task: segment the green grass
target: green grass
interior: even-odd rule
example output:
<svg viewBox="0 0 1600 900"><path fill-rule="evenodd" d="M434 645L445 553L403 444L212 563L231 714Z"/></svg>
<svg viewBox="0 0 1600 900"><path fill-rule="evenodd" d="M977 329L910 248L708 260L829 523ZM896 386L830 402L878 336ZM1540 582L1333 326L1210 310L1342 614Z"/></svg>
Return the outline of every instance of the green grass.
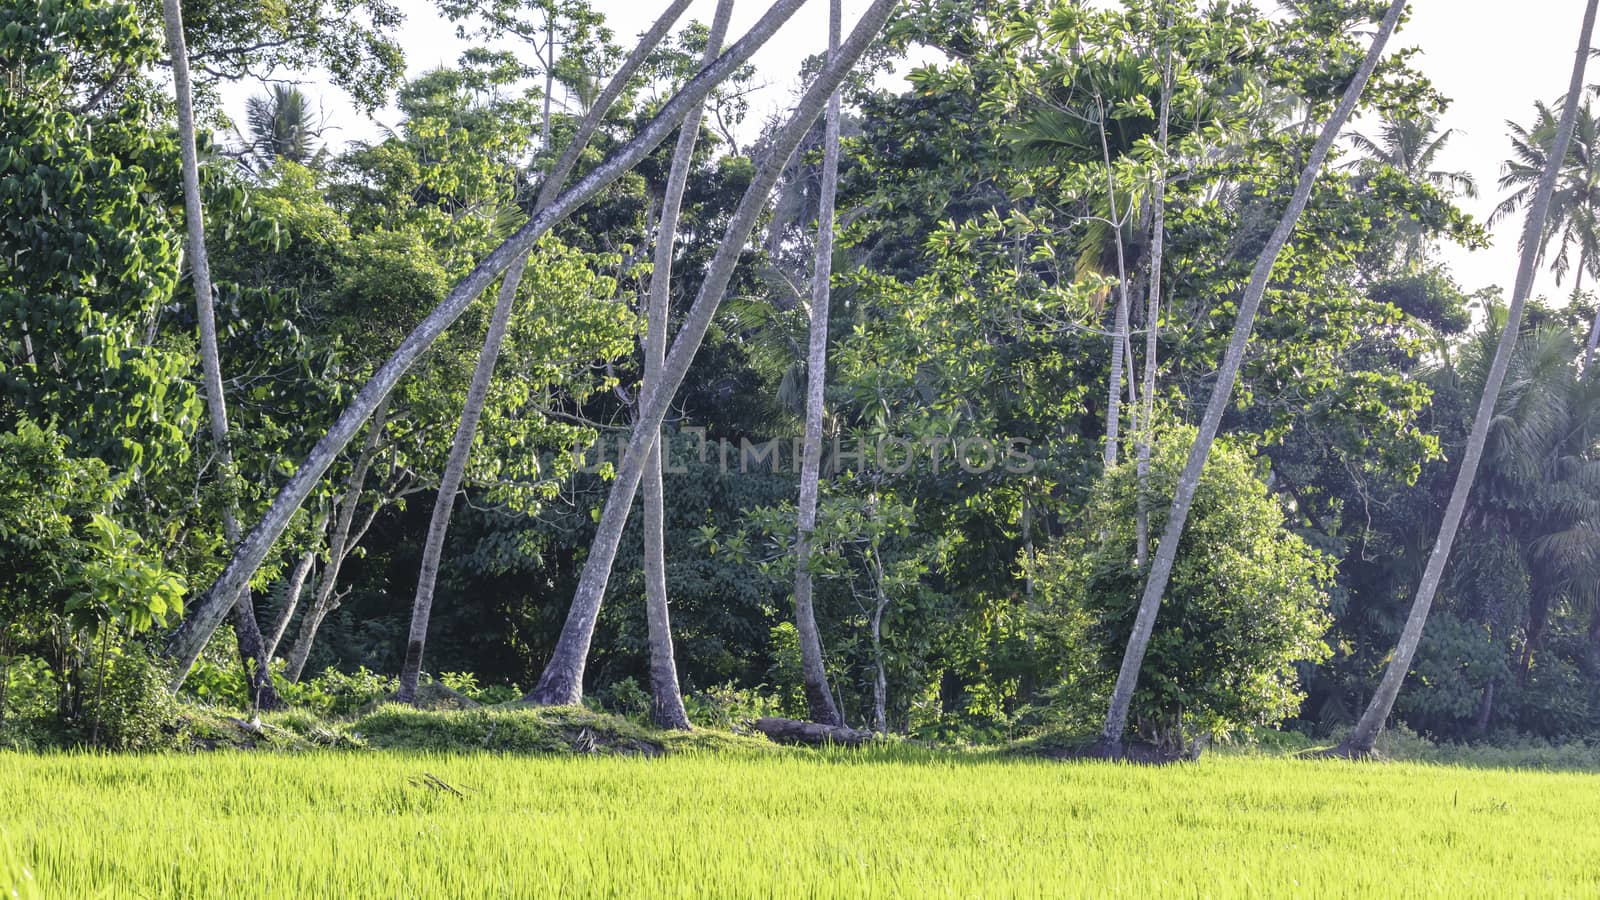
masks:
<svg viewBox="0 0 1600 900"><path fill-rule="evenodd" d="M127 756L0 754L0 896L25 865L39 896L410 896L1136 896L1596 896L1600 889L1600 776L1226 756L1165 768L971 757L790 752L764 756L694 753L664 757L463 755L316 752Z"/></svg>

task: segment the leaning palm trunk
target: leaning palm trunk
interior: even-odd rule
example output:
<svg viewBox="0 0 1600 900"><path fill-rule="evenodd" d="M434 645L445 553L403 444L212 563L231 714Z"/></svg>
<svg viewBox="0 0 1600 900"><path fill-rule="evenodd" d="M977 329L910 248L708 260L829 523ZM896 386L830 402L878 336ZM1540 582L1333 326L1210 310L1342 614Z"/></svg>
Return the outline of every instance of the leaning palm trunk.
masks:
<svg viewBox="0 0 1600 900"><path fill-rule="evenodd" d="M840 96L836 90L829 99L825 115L824 154L813 272L807 364L806 416L802 451L795 550L794 602L805 695L812 722L834 726L844 725L829 686L813 602L813 578L810 569L811 535L815 527L818 500L824 408L825 374L830 309L834 222L838 175L840 128ZM840 0L832 0L830 11L829 58L837 56L842 17Z"/></svg>
<svg viewBox="0 0 1600 900"><path fill-rule="evenodd" d="M800 6L805 0L777 0L749 32L664 104L659 112L630 139L542 210L475 266L403 341L361 389L280 490L262 520L250 530L220 574L167 644L167 653L178 665L172 689L180 687L198 654L311 491L391 390L443 333L510 266L524 257L541 236L646 157L707 94L746 62Z"/></svg>
<svg viewBox="0 0 1600 900"><path fill-rule="evenodd" d="M834 91L879 32L895 4L895 0L875 0L838 53L826 63L799 102L792 116L773 137L770 151L730 219L724 237L663 365L660 383L641 403L639 415L607 500L568 615L556 647L537 685L523 700L540 705L572 705L581 702L586 659L612 565L647 456L673 396L681 384L709 326L752 231L784 167Z"/></svg>
<svg viewBox="0 0 1600 900"><path fill-rule="evenodd" d="M662 441L658 438L648 457L643 480L644 566L653 722L661 728L688 730L690 725L678 681L668 605L664 553L664 498L661 457ZM670 314L670 287L677 225L700 127L703 108L695 108L681 126L663 198L647 302L647 328L644 344L644 370L640 395L650 394L658 381L665 358ZM708 65L719 51L731 13L732 0L719 0L701 65Z"/></svg>
<svg viewBox="0 0 1600 900"><path fill-rule="evenodd" d="M205 239L192 102L192 86L179 0L163 0L165 32L172 64L179 131L185 213L209 424L219 475L225 486L223 516L224 535L230 546L237 546L241 535L231 481L234 477L225 397L223 391L208 254ZM248 590L240 592L235 609L236 636L242 664L250 684L251 700L257 708L274 708L280 704L271 682L269 660Z"/></svg>
<svg viewBox="0 0 1600 900"><path fill-rule="evenodd" d="M1146 315L1145 354L1143 376L1143 406L1136 432L1137 474L1136 568L1142 571L1148 560L1149 538L1148 484L1154 435L1154 398L1158 369L1159 320L1161 308L1162 268L1164 261L1165 201L1167 185L1167 160L1173 69L1172 53L1169 40L1166 55L1159 112L1158 139L1160 158L1153 199L1149 272L1149 290Z"/></svg>
<svg viewBox="0 0 1600 900"><path fill-rule="evenodd" d="M1175 489L1168 521L1155 553L1135 621L1120 668L1100 740L1101 753L1120 758L1130 708L1142 664L1196 490L1208 456L1236 382L1257 313L1277 259L1305 207L1328 153L1358 102L1405 7L1407 0L1393 0L1363 61L1315 143L1290 202L1256 262L1241 302L1235 326L1197 435Z"/></svg>
<svg viewBox="0 0 1600 900"><path fill-rule="evenodd" d="M1575 127L1599 0L1589 0L1580 32L1579 43L1562 117L1525 223L1521 259L1505 323L1486 381L1462 460L1441 527L1398 642L1377 689L1358 724L1334 752L1344 756L1369 756L1389 715L1418 646L1481 461L1499 395L1518 342L1522 317L1537 269L1540 241L1551 204L1551 198Z"/></svg>
<svg viewBox="0 0 1600 900"><path fill-rule="evenodd" d="M414 701L440 563L455 499L463 482L472 447L528 257L521 254L505 273L441 480L424 547L407 646L395 700L405 703ZM536 213L549 205L612 104L688 4L690 0L675 0L642 38L607 85L597 103L588 111L576 134L544 180L535 203Z"/></svg>
<svg viewBox="0 0 1600 900"><path fill-rule="evenodd" d="M1124 373L1124 358L1128 353L1130 302L1121 222L1118 212L1115 176L1106 133L1104 103L1099 103L1099 130L1107 181L1110 226L1114 230L1118 272L1118 293L1114 315L1113 334L1108 403L1106 418L1106 440L1103 456L1104 465L1108 470L1117 463L1120 435L1120 411L1124 377L1132 379L1131 369Z"/></svg>

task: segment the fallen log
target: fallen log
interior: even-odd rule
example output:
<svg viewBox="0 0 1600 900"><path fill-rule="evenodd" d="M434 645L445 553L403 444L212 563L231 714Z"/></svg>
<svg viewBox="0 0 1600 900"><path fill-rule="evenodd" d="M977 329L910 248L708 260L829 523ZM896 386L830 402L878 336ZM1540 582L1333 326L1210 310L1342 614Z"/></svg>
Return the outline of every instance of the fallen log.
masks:
<svg viewBox="0 0 1600 900"><path fill-rule="evenodd" d="M860 746L873 740L874 734L869 731L861 731L843 726L832 726L779 717L764 717L754 722L754 728L775 742L787 744Z"/></svg>

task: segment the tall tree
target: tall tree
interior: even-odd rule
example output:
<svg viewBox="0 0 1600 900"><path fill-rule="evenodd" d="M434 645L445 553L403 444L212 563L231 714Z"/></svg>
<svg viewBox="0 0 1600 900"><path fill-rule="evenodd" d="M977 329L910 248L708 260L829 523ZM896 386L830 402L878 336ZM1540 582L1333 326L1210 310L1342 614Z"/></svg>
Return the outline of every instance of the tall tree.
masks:
<svg viewBox="0 0 1600 900"><path fill-rule="evenodd" d="M179 0L163 0L163 17L174 77L182 171L182 177L192 284L194 289L207 412L218 476L224 484L222 516L225 536L230 546L236 546L240 538L237 503L230 482L234 476L228 423L216 329L209 259L206 248L202 201L200 189L189 63ZM272 708L280 705L271 681L268 655L259 628L251 595L247 589L241 591L235 607L236 635L242 662L250 682L251 701L259 708Z"/></svg>
<svg viewBox="0 0 1600 900"><path fill-rule="evenodd" d="M674 393L681 384L722 299L750 235L782 171L835 90L882 29L896 0L874 0L836 55L826 63L801 98L792 116L774 136L767 158L762 162L731 219L696 297L666 359L657 389L646 398L599 520L598 527L558 643L535 688L523 699L539 705L573 705L581 702L587 656L613 562L647 456Z"/></svg>
<svg viewBox="0 0 1600 900"><path fill-rule="evenodd" d="M1552 195L1545 227L1537 240L1540 263L1548 256L1554 242L1556 255L1549 261L1558 286L1569 271L1575 274L1575 292L1581 292L1584 278L1600 271L1600 126L1587 99L1580 106ZM1490 225L1531 206L1541 177L1549 164L1559 125L1551 107L1536 102L1536 118L1531 127L1508 121L1512 131L1513 157L1506 162L1499 186L1512 192L1496 208L1489 218ZM1573 250L1578 254L1574 266Z"/></svg>
<svg viewBox="0 0 1600 900"><path fill-rule="evenodd" d="M1428 185L1447 193L1459 193L1469 198L1477 196L1477 185L1470 172L1436 169L1438 157L1455 133L1454 129L1439 130L1436 118L1428 114L1387 120L1382 121L1377 136L1354 134L1350 141L1366 158L1354 164L1370 171L1388 167L1402 174L1415 183ZM1414 222L1412 227L1406 230L1404 262L1408 265L1424 257L1427 249L1420 224Z"/></svg>
<svg viewBox="0 0 1600 900"><path fill-rule="evenodd" d="M1423 115L1400 119L1389 119L1382 122L1376 136L1357 134L1351 136L1351 143L1368 158L1365 162L1394 168L1413 181L1472 197L1477 195L1476 181L1469 172L1435 169L1439 155L1455 134L1455 129L1439 130L1436 117Z"/></svg>
<svg viewBox="0 0 1600 900"><path fill-rule="evenodd" d="M1164 41L1161 93L1159 101L1157 147L1159 155L1151 201L1151 235L1148 266L1148 298L1145 319L1145 354L1142 380L1143 406L1136 431L1136 469L1139 491L1136 507L1136 568L1142 570L1148 560L1149 540L1149 522L1147 493L1154 431L1154 397L1158 372L1162 279L1165 252L1166 204L1171 109L1174 80L1173 38L1169 32ZM1163 26L1170 30L1173 25L1170 15L1163 17Z"/></svg>
<svg viewBox="0 0 1600 900"><path fill-rule="evenodd" d="M294 85L274 84L267 94L251 97L246 102L247 132L242 136L245 140L243 159L245 165L257 174L280 159L303 165L311 165L323 155L323 149L316 144L321 132L321 118L311 109L309 98Z"/></svg>
<svg viewBox="0 0 1600 900"><path fill-rule="evenodd" d="M1238 377L1255 320L1278 257L1298 222L1332 146L1357 105L1406 6L1406 0L1392 0L1369 49L1313 147L1288 206L1257 259L1250 280L1241 299L1235 325L1210 398L1188 458L1175 490L1169 517L1152 562L1135 621L1119 671L1100 740L1101 753L1120 758L1130 708L1142 665L1200 478Z"/></svg>
<svg viewBox="0 0 1600 900"><path fill-rule="evenodd" d="M806 412L801 461L795 552L794 609L800 647L805 696L812 721L835 726L844 724L829 686L813 604L813 576L810 569L811 534L816 525L821 456L832 267L834 221L838 179L840 127L840 96L837 90L829 99L825 114L823 163L812 280L807 363ZM840 0L830 3L829 60L836 56L842 27Z"/></svg>
<svg viewBox="0 0 1600 900"><path fill-rule="evenodd" d="M1552 267L1558 286L1568 271L1574 271L1574 296L1581 295L1585 275L1600 275L1600 124L1593 115L1591 103L1587 100L1581 105L1562 169L1553 193L1547 223L1539 242L1541 259L1548 253L1551 241L1558 243ZM1514 157L1506 162L1500 188L1515 189L1491 214L1489 224L1526 207L1548 162L1558 124L1550 108L1541 102L1536 104L1536 119L1531 127L1511 122ZM1584 353L1584 371L1591 371L1600 339L1600 311L1596 311ZM1575 266L1571 256L1574 246L1578 252Z"/></svg>
<svg viewBox="0 0 1600 900"><path fill-rule="evenodd" d="M1115 170L1108 140L1105 99L1097 94L1095 102L1097 112L1096 121L1106 183L1109 223L1116 256L1118 283L1113 325L1111 358L1106 419L1106 433L1103 462L1108 469L1117 463L1120 437L1123 382L1126 377L1131 388L1133 374L1130 366L1125 373L1124 366L1130 354L1130 303L1126 256L1123 235L1123 214L1119 212ZM1131 215L1133 204L1129 201L1126 212Z"/></svg>
<svg viewBox="0 0 1600 900"><path fill-rule="evenodd" d="M653 720L659 727L686 730L690 728L679 685L669 614L665 564L664 495L662 480L662 441L658 438L648 457L643 482L644 568ZM696 107L682 123L662 200L648 294L643 377L639 392L641 400L655 390L666 354L670 309L670 289L677 231L682 202L700 130L703 107ZM702 66L710 64L720 50L731 14L732 0L719 0L703 55Z"/></svg>
<svg viewBox="0 0 1600 900"><path fill-rule="evenodd" d="M1335 752L1347 756L1369 756L1387 719L1419 645L1427 618L1445 569L1486 446L1497 403L1519 339L1523 312L1538 266L1541 245L1553 195L1576 124L1599 0L1589 0L1585 11L1568 93L1545 167L1528 205L1529 212L1523 231L1521 260L1501 337L1488 374L1446 512L1405 624L1379 685L1357 725Z"/></svg>
<svg viewBox="0 0 1600 900"><path fill-rule="evenodd" d="M472 379L440 485L424 547L404 661L396 697L399 702L412 702L415 697L440 563L456 496L461 488L493 376L515 304L516 296L528 260L525 254L511 264L502 279L497 301ZM535 212L544 210L556 196L607 111L688 4L688 0L675 0L641 39L582 122L576 135L546 176L536 200Z"/></svg>
<svg viewBox="0 0 1600 900"><path fill-rule="evenodd" d="M648 155L715 86L735 73L793 14L804 0L777 0L742 39L676 93L634 136L540 211L472 269L413 330L360 390L279 491L265 515L246 536L220 574L167 643L167 653L178 663L172 689L180 688L201 649L323 475L397 383L471 303L514 263L523 259L539 238Z"/></svg>

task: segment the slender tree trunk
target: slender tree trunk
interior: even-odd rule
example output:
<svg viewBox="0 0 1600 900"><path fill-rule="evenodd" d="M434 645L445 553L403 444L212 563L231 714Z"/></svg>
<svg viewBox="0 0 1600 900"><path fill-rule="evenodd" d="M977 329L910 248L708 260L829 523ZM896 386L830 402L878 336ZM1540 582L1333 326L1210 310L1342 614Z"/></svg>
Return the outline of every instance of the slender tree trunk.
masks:
<svg viewBox="0 0 1600 900"><path fill-rule="evenodd" d="M1038 668L1035 653L1037 647L1036 620L1038 611L1034 575L1037 558L1033 533L1034 509L1029 490L1030 481L1023 486L1021 497L1020 525L1024 567L1023 579L1024 583L1025 641L1030 664L1024 668L1018 691L1018 702L1025 705L1032 702L1038 688Z"/></svg>
<svg viewBox="0 0 1600 900"><path fill-rule="evenodd" d="M1582 374L1587 377L1592 373L1595 356L1600 345L1600 303L1597 303L1597 311L1592 323L1585 350ZM1581 251L1575 286L1575 296L1581 295L1583 277L1588 265L1587 251Z"/></svg>
<svg viewBox="0 0 1600 900"><path fill-rule="evenodd" d="M1558 129L1525 224L1521 259L1504 329L1488 374L1469 438L1440 530L1397 645L1371 701L1358 724L1336 751L1345 756L1368 756L1388 718L1421 639L1430 608L1437 591L1481 461L1495 409L1518 340L1525 305L1536 273L1539 243L1549 211L1552 193L1574 131L1599 0L1589 0L1586 6L1572 77Z"/></svg>
<svg viewBox="0 0 1600 900"><path fill-rule="evenodd" d="M178 121L186 224L210 432L224 489L223 524L225 537L231 547L237 546L240 536L227 415L216 332L212 285L205 237L192 102L192 89L180 0L163 0L164 25L172 64ZM242 590L235 608L236 635L242 666L250 683L252 702L258 708L272 709L280 705L270 679L269 659L260 634L253 602L248 590Z"/></svg>
<svg viewBox="0 0 1600 900"><path fill-rule="evenodd" d="M298 683L301 678L317 633L326 617L332 610L329 604L320 602L320 596L305 612L300 619L299 631L285 658L283 676L290 683Z"/></svg>
<svg viewBox="0 0 1600 900"><path fill-rule="evenodd" d="M338 609L349 590L337 591L342 563L349 557L382 507L378 502L367 509L362 525L348 539L335 546L330 545L330 561L319 580L312 607L302 616L300 629L285 665L285 677L291 682L299 682L320 628L327 616Z"/></svg>
<svg viewBox="0 0 1600 900"><path fill-rule="evenodd" d="M1393 0L1366 56L1330 119L1324 125L1287 208L1257 260L1241 301L1236 323L1195 441L1176 486L1168 522L1155 552L1136 619L1121 665L1100 741L1102 754L1120 758L1130 708L1142 664L1200 477L1236 382L1256 314L1264 296L1275 263L1306 206L1320 170L1332 146L1353 111L1406 4L1406 0Z"/></svg>
<svg viewBox="0 0 1600 900"><path fill-rule="evenodd" d="M1495 680L1490 680L1485 686L1480 697L1480 701L1474 724L1474 736L1481 740L1487 733L1492 718L1496 691L1496 684Z"/></svg>
<svg viewBox="0 0 1600 900"><path fill-rule="evenodd" d="M100 625L101 638L99 674L97 684L94 715L92 727L90 745L98 745L98 730L104 705L104 692L106 677L106 668L110 628L106 622Z"/></svg>
<svg viewBox="0 0 1600 900"><path fill-rule="evenodd" d="M664 494L662 480L662 442L659 437L647 457L643 483L644 567L653 721L658 727L682 730L691 729L678 680L669 614L664 555ZM648 297L642 396L653 391L665 359L670 318L670 290L678 220L699 132L703 108L695 108L681 126L662 203ZM701 65L709 65L720 50L731 14L732 0L719 0Z"/></svg>
<svg viewBox="0 0 1600 900"><path fill-rule="evenodd" d="M0 732L4 727L8 700L9 670L12 652L11 639L4 629L0 629Z"/></svg>
<svg viewBox="0 0 1600 900"><path fill-rule="evenodd" d="M883 26L896 0L875 0L835 56L827 62L799 102L791 118L774 134L770 153L760 166L729 222L723 239L663 365L661 382L640 405L640 416L618 469L557 646L537 685L524 699L539 705L567 705L581 703L583 674L593 631L620 539L648 454L674 393L681 384L711 322L754 227L782 170L834 91Z"/></svg>
<svg viewBox="0 0 1600 900"><path fill-rule="evenodd" d="M236 642L247 680L254 709L267 710L280 708L283 704L277 695L270 676L270 659L266 652L265 641L259 629L251 594L247 589L241 597L233 612L236 632Z"/></svg>
<svg viewBox="0 0 1600 900"><path fill-rule="evenodd" d="M871 638L874 663L873 710L873 730L878 733L886 733L888 729L886 715L887 691L886 663L881 640L882 620L888 602L880 583L877 589L877 605L871 620Z"/></svg>
<svg viewBox="0 0 1600 900"><path fill-rule="evenodd" d="M1165 201L1167 182L1167 160L1173 69L1172 53L1169 39L1165 54L1162 92L1158 117L1158 140L1161 156L1154 192L1149 265L1149 290L1146 315L1146 340L1143 379L1143 407L1136 439L1138 496L1136 501L1137 509L1136 568L1143 571L1149 557L1148 486L1154 430L1154 399L1158 369L1158 348L1165 238Z"/></svg>
<svg viewBox="0 0 1600 900"><path fill-rule="evenodd" d="M442 553L456 496L461 489L474 440L528 257L523 254L509 267L502 280L495 307L469 389L437 495L424 548L405 655L396 696L397 702L413 702L420 677L423 653ZM675 0L634 48L583 120L576 135L545 178L535 204L536 214L549 206L610 107L686 7L690 0Z"/></svg>
<svg viewBox="0 0 1600 900"><path fill-rule="evenodd" d="M809 568L818 504L830 307L834 224L839 162L840 96L836 90L829 98L825 114L824 154L812 283L807 366L806 417L803 436L795 550L794 602L805 695L811 720L820 724L837 726L844 724L830 690L814 606L813 577ZM832 0L830 7L829 59L838 54L842 16L840 0Z"/></svg>
<svg viewBox="0 0 1600 900"><path fill-rule="evenodd" d="M1117 463L1120 436L1120 410L1124 373L1124 357L1128 351L1130 307L1127 274L1120 217L1118 211L1114 172L1106 132L1104 103L1097 98L1099 113L1099 131L1107 182L1110 224L1114 231L1119 281L1113 328L1113 342L1103 464L1108 470Z"/></svg>
<svg viewBox="0 0 1600 900"><path fill-rule="evenodd" d="M555 82L554 75L555 60L554 55L554 34L556 22L553 11L546 20L546 46L544 59L545 77L541 127L541 139L540 150L547 153L550 149L552 137L552 123L551 119L552 97Z"/></svg>
<svg viewBox="0 0 1600 900"><path fill-rule="evenodd" d="M879 734L887 733L887 685L886 662L882 641L882 619L889 605L889 598L884 588L885 578L879 547L873 545L867 558L873 585L873 607L869 613L870 643L874 671L873 694L872 729Z"/></svg>
<svg viewBox="0 0 1600 900"><path fill-rule="evenodd" d="M290 683L297 683L301 679L318 631L328 615L337 608L337 602L331 599L334 595L330 594L330 601L324 603L319 596L319 602L314 603L301 618L300 630L285 662L284 676ZM324 579L332 586L331 580Z"/></svg>
<svg viewBox="0 0 1600 900"><path fill-rule="evenodd" d="M1600 309L1598 309L1592 323L1590 332L1585 350L1583 372L1586 376L1592 373L1597 351L1600 346Z"/></svg>
<svg viewBox="0 0 1600 900"><path fill-rule="evenodd" d="M338 506L327 548L328 561L319 580L312 606L302 618L301 626L285 666L285 676L289 682L298 682L321 624L337 606L339 597L336 590L343 563L376 514L379 504L375 503L358 533L352 538L355 519L364 491L367 474L380 446L390 405L386 397L373 415L363 447L353 466Z"/></svg>
<svg viewBox="0 0 1600 900"><path fill-rule="evenodd" d="M266 646L265 652L269 662L274 658L301 599L305 585L316 559L316 551L307 551L299 558L285 586L283 605Z"/></svg>
<svg viewBox="0 0 1600 900"><path fill-rule="evenodd" d="M179 688L202 647L319 480L401 378L470 304L516 261L522 258L542 235L646 157L715 86L736 71L791 17L804 0L775 0L771 7L745 36L665 103L659 112L630 139L478 263L418 325L367 382L278 493L263 519L248 533L223 570L167 643L167 654L179 664L171 689Z"/></svg>
<svg viewBox="0 0 1600 900"><path fill-rule="evenodd" d="M346 540L329 545L330 561L318 580L313 603L301 618L301 626L285 663L284 677L291 682L299 682L321 626L329 615L338 609L349 590L341 591L337 590L342 564L359 543L359 535L364 534L381 508L381 504L373 504L368 510L357 534Z"/></svg>
<svg viewBox="0 0 1600 900"><path fill-rule="evenodd" d="M1138 384L1132 373L1136 370L1135 361L1131 347L1131 321L1129 332L1130 339L1124 341L1124 364L1127 375L1125 379L1126 385L1126 402L1129 410L1128 419L1128 431L1136 436L1139 431L1140 423L1138 397Z"/></svg>
<svg viewBox="0 0 1600 900"><path fill-rule="evenodd" d="M1525 631L1524 647L1520 659L1517 680L1518 688L1526 688L1531 677L1532 661L1536 652L1542 648L1549 624L1550 606L1549 597L1541 590L1536 590L1529 610Z"/></svg>
<svg viewBox="0 0 1600 900"><path fill-rule="evenodd" d="M1591 622L1588 632L1590 661L1593 670L1600 675L1600 604L1591 611Z"/></svg>

